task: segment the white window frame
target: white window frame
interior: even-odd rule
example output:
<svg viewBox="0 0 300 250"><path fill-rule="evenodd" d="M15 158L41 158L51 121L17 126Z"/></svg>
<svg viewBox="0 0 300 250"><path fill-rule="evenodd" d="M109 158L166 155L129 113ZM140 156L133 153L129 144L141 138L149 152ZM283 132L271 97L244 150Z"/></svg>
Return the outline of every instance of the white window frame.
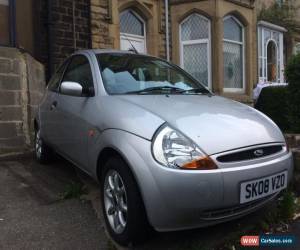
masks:
<svg viewBox="0 0 300 250"><path fill-rule="evenodd" d="M224 80L223 90L224 92L231 93L245 93L246 88L246 84L245 78L246 80L246 76L245 53L246 55L245 50L246 46L245 45L245 28L243 24L235 17L231 15L229 15L223 18L223 30L224 28L224 21L230 18L234 19L241 28L242 30L242 42L240 42L228 39L224 39L224 33L223 36L223 56L224 54L224 44L225 42L235 44L241 45L242 47L242 78L243 76L242 83L242 88L225 88L225 82ZM223 61L223 67L225 67L224 62L224 58Z"/></svg>
<svg viewBox="0 0 300 250"><path fill-rule="evenodd" d="M139 42L143 42L144 46L144 52L147 53L147 40L146 21L138 14L133 10L131 9L127 9L122 12L129 11L133 13L133 15L141 21L143 25L144 35L142 36L134 34L120 32L120 47L121 45L121 40L131 40ZM120 16L122 13L121 11ZM121 23L121 20L120 21Z"/></svg>
<svg viewBox="0 0 300 250"><path fill-rule="evenodd" d="M179 33L180 53L180 64L181 68L185 69L184 66L184 58L183 56L184 46L187 45L207 44L207 52L208 72L208 84L207 88L212 89L212 79L211 60L212 62L211 55L211 20L206 17L197 13L192 13L181 22L179 26ZM205 19L208 23L208 38L204 39L182 41L182 25L193 15L197 15L202 18ZM203 83L202 84L205 86Z"/></svg>
<svg viewBox="0 0 300 250"><path fill-rule="evenodd" d="M284 69L283 38L283 32L286 32L286 29L282 27L269 23L262 21L261 20L258 24L258 29L257 27L258 33L258 47L259 49L261 45L261 50L260 52L258 48L258 74L259 82L267 82L268 71L267 66L267 46L271 39L276 44L277 50L277 64L279 68L279 73L277 68L277 78L276 83L284 83L285 79L284 78ZM265 33L269 31L271 35L269 39L265 43ZM274 39L274 33L277 33L279 37L279 41L276 41L276 39ZM260 61L262 65L262 75L260 74L260 70L259 65Z"/></svg>

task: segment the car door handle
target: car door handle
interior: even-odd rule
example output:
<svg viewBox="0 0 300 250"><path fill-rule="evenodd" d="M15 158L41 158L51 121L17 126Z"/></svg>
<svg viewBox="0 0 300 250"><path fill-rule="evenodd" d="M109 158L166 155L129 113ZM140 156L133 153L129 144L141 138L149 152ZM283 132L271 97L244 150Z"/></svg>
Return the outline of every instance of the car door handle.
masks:
<svg viewBox="0 0 300 250"><path fill-rule="evenodd" d="M50 109L51 110L52 110L56 108L57 106L57 101L55 101L51 104Z"/></svg>

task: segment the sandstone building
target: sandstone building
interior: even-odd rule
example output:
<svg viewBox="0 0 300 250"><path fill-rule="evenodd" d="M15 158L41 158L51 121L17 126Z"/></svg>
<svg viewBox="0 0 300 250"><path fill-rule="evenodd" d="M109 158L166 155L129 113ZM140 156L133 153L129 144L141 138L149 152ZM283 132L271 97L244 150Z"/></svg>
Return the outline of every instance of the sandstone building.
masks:
<svg viewBox="0 0 300 250"><path fill-rule="evenodd" d="M247 103L252 103L252 88L260 81L285 82L284 68L290 54L300 52L300 35L294 37L291 43L287 44L285 40L286 28L258 19L258 15L263 6L269 7L276 2L280 5L287 1L296 6L300 4L300 0L135 0L0 0L0 146L4 147L10 139L16 141L11 147L23 142L28 145L31 117L27 113L35 107L38 94L29 91L31 84L39 83L39 89L43 89L43 78L48 79L62 61L76 50L91 48L108 48L128 50L132 43L139 52L161 57L179 65L216 93ZM20 81L26 76L28 87L22 90L20 86L11 90L13 81ZM18 62L24 62L25 68L20 68ZM45 76L41 72L42 64L45 68ZM28 126L23 122L26 116ZM10 109L15 103L16 109ZM297 17L300 22L300 11ZM32 77L29 73L35 75L39 77ZM8 61L11 66L7 66Z"/></svg>

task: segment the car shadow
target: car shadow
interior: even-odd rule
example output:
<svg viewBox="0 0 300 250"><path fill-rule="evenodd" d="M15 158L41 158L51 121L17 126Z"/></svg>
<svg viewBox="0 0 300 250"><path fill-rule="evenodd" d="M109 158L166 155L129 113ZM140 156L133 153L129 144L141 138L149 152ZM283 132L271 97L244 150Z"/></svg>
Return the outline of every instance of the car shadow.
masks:
<svg viewBox="0 0 300 250"><path fill-rule="evenodd" d="M229 249L227 248L223 248L228 242L232 243L233 240L237 240L242 235L256 226L262 221L269 206L266 206L265 208L239 219L224 223L199 229L163 233L156 232L150 235L148 241L142 245L131 247L129 249L144 250L190 250ZM43 186L43 194L45 194L44 189L48 190L48 193L56 194L61 194L69 183L76 182L82 182L87 185L90 192L99 193L98 185L91 177L60 156L56 156L52 162L46 165L39 164L37 161L30 159L26 159L22 160L22 163L33 176L33 178L39 180L39 187ZM96 204L100 207L95 209L95 204L93 206L100 220L102 220L101 211L101 204ZM100 200L98 194L97 197L91 202L98 203ZM46 202L55 202L55 198L51 198L49 198ZM114 244L118 250L121 248ZM41 200L45 202L45 197ZM253 232L254 236L257 232ZM59 198L59 195L56 198Z"/></svg>

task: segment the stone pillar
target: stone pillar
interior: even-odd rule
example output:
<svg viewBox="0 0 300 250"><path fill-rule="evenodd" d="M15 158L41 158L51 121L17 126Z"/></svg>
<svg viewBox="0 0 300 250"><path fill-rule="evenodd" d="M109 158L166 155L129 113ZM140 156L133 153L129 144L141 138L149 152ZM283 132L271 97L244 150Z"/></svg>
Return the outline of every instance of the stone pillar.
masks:
<svg viewBox="0 0 300 250"><path fill-rule="evenodd" d="M33 141L33 123L34 113L43 93L45 87L44 74L44 67L29 55L25 53L21 53L19 50L14 48L0 47L0 155L15 152L21 152L29 149Z"/></svg>
<svg viewBox="0 0 300 250"><path fill-rule="evenodd" d="M224 75L223 58L223 14L220 9L222 7L219 2L216 2L215 17L213 33L212 37L214 38L212 42L213 46L213 63L212 67L214 67L213 72L214 72L212 76L213 87L213 91L218 94L222 94L223 92Z"/></svg>
<svg viewBox="0 0 300 250"><path fill-rule="evenodd" d="M112 1L108 2L107 0L91 0L90 6L91 20L91 32L92 48L96 49L97 48L114 48L114 42L110 34L109 26L112 21L112 13L110 13L109 4Z"/></svg>

